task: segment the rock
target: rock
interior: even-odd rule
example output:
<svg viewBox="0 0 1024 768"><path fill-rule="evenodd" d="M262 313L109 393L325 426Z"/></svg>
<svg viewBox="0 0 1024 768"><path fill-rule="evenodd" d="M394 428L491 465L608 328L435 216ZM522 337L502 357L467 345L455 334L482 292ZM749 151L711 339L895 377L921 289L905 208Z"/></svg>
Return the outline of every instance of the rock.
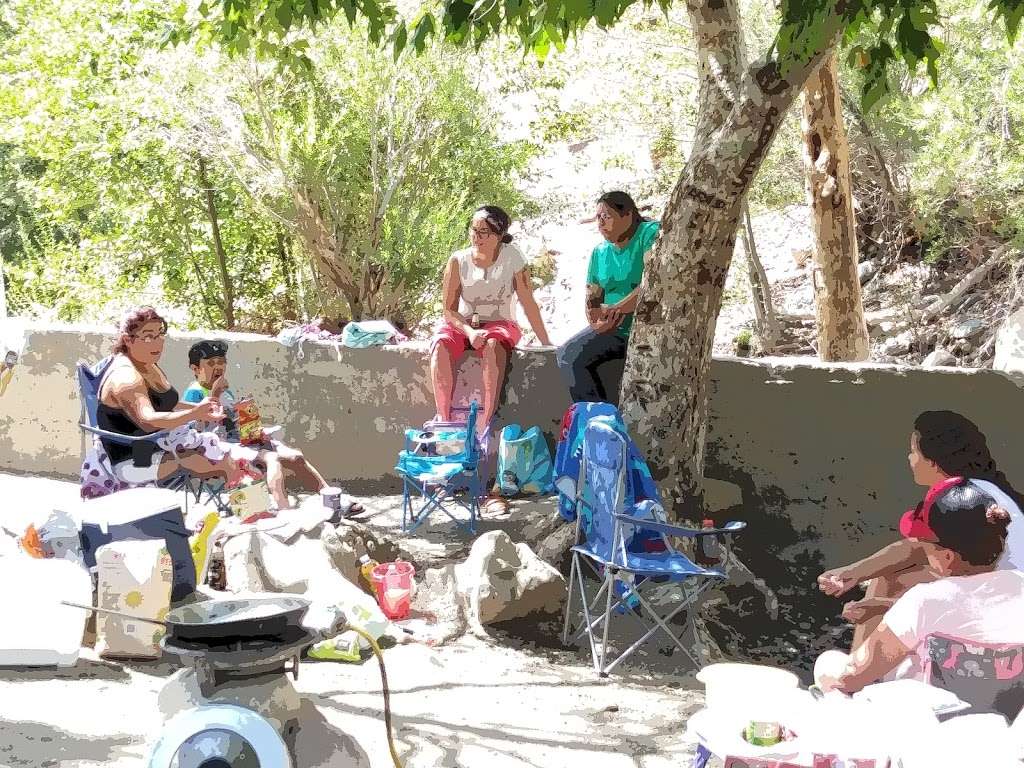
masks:
<svg viewBox="0 0 1024 768"><path fill-rule="evenodd" d="M398 547L395 543L363 524L351 520L343 519L335 526L324 524L321 534L321 541L333 564L347 580L355 584L359 584L359 558L365 554L380 562L392 562L399 558L412 562L415 567L416 562Z"/></svg>
<svg viewBox="0 0 1024 768"><path fill-rule="evenodd" d="M973 345L967 340L960 339L953 343L950 350L955 356L963 357L973 351Z"/></svg>
<svg viewBox="0 0 1024 768"><path fill-rule="evenodd" d="M561 610L566 596L566 583L561 574L537 555L524 543L514 544L506 532L492 531L481 536L474 544L464 563L426 570L419 582L412 604L412 616L429 619L429 641L435 645L443 643L468 631L478 636L487 637L486 625L517 619L534 618L542 614L558 614ZM574 531L574 527L565 523L560 530Z"/></svg>
<svg viewBox="0 0 1024 768"><path fill-rule="evenodd" d="M576 527L574 523L567 523L563 521L561 526L553 531L543 540L536 545L536 553L541 559L550 564L563 574L569 571L569 550L575 544Z"/></svg>
<svg viewBox="0 0 1024 768"><path fill-rule="evenodd" d="M1012 373L1024 374L1024 308L1009 316L1001 325L997 333L995 345L995 356L993 364L994 369Z"/></svg>
<svg viewBox="0 0 1024 768"><path fill-rule="evenodd" d="M922 366L927 367L956 366L956 358L950 352L945 349L940 347L931 352L922 362Z"/></svg>
<svg viewBox="0 0 1024 768"><path fill-rule="evenodd" d="M979 293L972 293L962 298L956 307L956 311L963 311L973 306L983 299L983 295Z"/></svg>
<svg viewBox="0 0 1024 768"><path fill-rule="evenodd" d="M575 524L567 523L558 511L547 506L541 511L534 507L517 504L509 518L510 533L528 544L539 557L563 573L568 572L568 550L574 544Z"/></svg>
<svg viewBox="0 0 1024 768"><path fill-rule="evenodd" d="M950 328L949 333L950 337L954 339L970 339L976 336L984 330L985 324L983 320L971 318L960 322Z"/></svg>
<svg viewBox="0 0 1024 768"><path fill-rule="evenodd" d="M890 356L898 356L908 354L914 341L912 332L905 331L894 338L889 339L883 344L882 349L883 353Z"/></svg>
<svg viewBox="0 0 1024 768"><path fill-rule="evenodd" d="M538 614L552 614L560 611L566 597L566 580L556 569L536 555L526 543L514 544L505 532L494 531L481 535L474 544L466 561L454 567L459 591L465 600L471 627L487 625Z"/></svg>
<svg viewBox="0 0 1024 768"><path fill-rule="evenodd" d="M518 502L509 515L507 531L518 540L524 541L536 550L540 543L557 530L564 526L565 522L558 510L546 504L542 508L540 505Z"/></svg>
<svg viewBox="0 0 1024 768"><path fill-rule="evenodd" d="M869 260L863 262L858 265L858 273L860 284L865 285L877 272L877 266L874 261Z"/></svg>

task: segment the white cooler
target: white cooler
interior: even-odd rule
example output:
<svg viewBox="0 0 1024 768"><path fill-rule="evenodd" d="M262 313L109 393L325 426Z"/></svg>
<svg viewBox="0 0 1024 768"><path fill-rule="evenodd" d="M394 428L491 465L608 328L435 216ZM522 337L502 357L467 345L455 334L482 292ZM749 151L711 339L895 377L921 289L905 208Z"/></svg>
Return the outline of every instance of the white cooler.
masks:
<svg viewBox="0 0 1024 768"><path fill-rule="evenodd" d="M0 666L72 666L77 663L85 625L89 614L84 610L61 605L62 600L90 605L92 598L91 574L83 567L69 559L36 559L21 553L0 558L0 583L5 584L0 602L4 616L0 623Z"/></svg>

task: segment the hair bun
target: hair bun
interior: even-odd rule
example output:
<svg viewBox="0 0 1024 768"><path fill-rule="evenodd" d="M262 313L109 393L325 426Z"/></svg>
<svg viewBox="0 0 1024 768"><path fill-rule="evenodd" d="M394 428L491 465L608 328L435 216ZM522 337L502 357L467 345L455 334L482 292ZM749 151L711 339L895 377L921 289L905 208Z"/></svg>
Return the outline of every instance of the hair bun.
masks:
<svg viewBox="0 0 1024 768"><path fill-rule="evenodd" d="M1000 524L1005 525L1009 524L1011 520L1009 513L1003 508L996 506L990 506L986 513L986 520L989 524L1000 525Z"/></svg>
<svg viewBox="0 0 1024 768"><path fill-rule="evenodd" d="M505 233L501 238L501 242L505 244L510 244L514 239L511 234Z"/></svg>

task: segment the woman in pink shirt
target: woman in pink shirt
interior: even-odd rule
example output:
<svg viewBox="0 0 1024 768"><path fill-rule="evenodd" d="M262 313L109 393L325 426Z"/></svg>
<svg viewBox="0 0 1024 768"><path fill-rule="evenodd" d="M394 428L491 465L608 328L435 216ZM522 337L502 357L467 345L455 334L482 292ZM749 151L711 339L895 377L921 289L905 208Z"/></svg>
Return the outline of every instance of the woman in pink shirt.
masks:
<svg viewBox="0 0 1024 768"><path fill-rule="evenodd" d="M997 505L994 498L962 478L953 477L934 486L920 505L903 516L900 532L919 541L938 580L912 587L885 613L880 624L851 655L845 669L838 677L822 679L822 687L852 693L888 674L910 656L918 662L910 667L927 681L951 690L981 711L996 711L1014 719L1024 704L1024 571L995 567L1003 552L1011 516Z"/></svg>

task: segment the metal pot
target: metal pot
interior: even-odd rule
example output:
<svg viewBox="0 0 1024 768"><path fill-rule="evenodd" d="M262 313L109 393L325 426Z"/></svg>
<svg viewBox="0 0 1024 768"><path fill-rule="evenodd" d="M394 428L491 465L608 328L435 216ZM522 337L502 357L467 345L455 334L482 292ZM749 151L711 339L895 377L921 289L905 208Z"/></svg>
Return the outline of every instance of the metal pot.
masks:
<svg viewBox="0 0 1024 768"><path fill-rule="evenodd" d="M279 637L290 628L299 627L310 605L310 601L299 598L280 596L282 597L205 601L172 609L162 621L115 611L72 603L65 604L91 611L122 617L164 626L170 639L183 642L221 640L236 638Z"/></svg>

